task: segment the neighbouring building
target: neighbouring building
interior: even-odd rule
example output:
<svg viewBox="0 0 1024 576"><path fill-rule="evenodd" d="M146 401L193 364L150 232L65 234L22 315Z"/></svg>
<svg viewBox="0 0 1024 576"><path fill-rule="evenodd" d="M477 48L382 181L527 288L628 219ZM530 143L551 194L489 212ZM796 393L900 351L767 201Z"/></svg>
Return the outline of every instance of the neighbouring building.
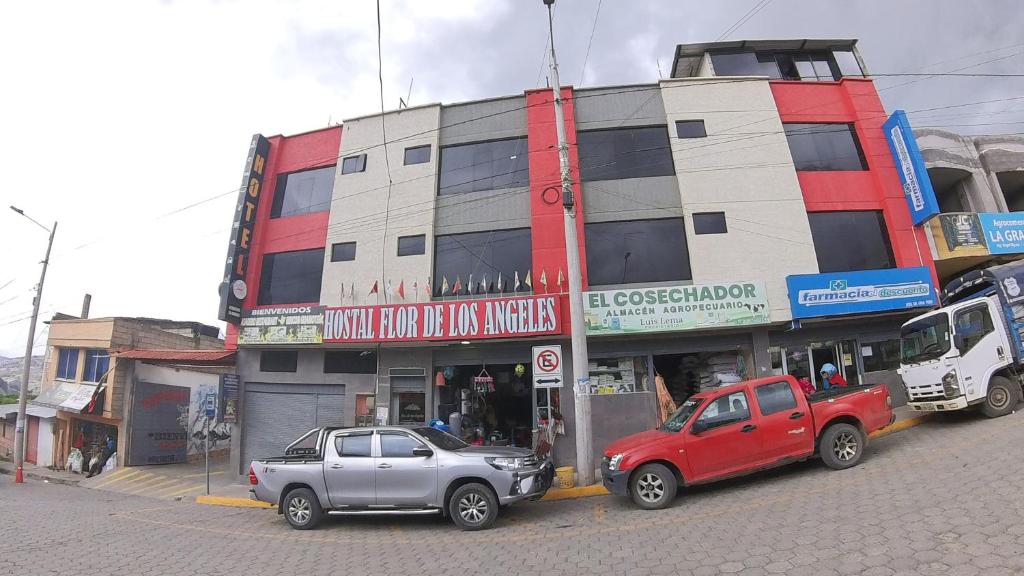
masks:
<svg viewBox="0 0 1024 576"><path fill-rule="evenodd" d="M233 468L242 476L252 458L275 453L313 426L383 422L415 425L459 413L463 435L528 446L537 426L556 421L555 463L575 463L573 384L581 379L592 395L595 453L621 435L651 428L657 420L655 381L660 374L677 402L702 387L787 372L816 380L821 366L834 363L850 382L885 382L902 399L897 368L899 326L918 310L935 305L935 273L924 229L914 226L895 161L882 130L886 112L852 40L781 40L680 45L669 78L648 84L562 90L579 226L590 374L572 374L562 201L551 89L465 103L423 105L345 121L342 125L293 136L253 137L222 288L221 317L229 322L227 346L238 350L240 422L232 438ZM532 348L560 344L564 358L559 379L535 373ZM900 294L877 295L894 284Z"/></svg>

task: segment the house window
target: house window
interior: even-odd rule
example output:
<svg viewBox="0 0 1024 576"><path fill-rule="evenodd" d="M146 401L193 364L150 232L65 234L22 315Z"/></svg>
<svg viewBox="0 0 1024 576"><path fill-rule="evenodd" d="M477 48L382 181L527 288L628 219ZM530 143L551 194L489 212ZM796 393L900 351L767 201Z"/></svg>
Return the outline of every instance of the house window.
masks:
<svg viewBox="0 0 1024 576"><path fill-rule="evenodd" d="M260 353L260 372L297 372L298 351L264 351Z"/></svg>
<svg viewBox="0 0 1024 576"><path fill-rule="evenodd" d="M709 234L723 234L728 232L727 227L726 220L724 212L710 212L706 213L693 213L694 234L698 235Z"/></svg>
<svg viewBox="0 0 1024 576"><path fill-rule="evenodd" d="M702 120L682 120L680 121L676 121L677 137L682 139L685 138L702 138L707 136L704 121Z"/></svg>
<svg viewBox="0 0 1024 576"><path fill-rule="evenodd" d="M531 231L527 229L513 229L440 236L434 239L434 294L442 295L443 282L447 281L449 289L444 295L455 295L454 286L457 279L462 284L458 294L470 294L514 291L514 279L517 272L521 282L525 282L525 276L532 266L532 248ZM558 271L548 270L549 282L553 290ZM532 280L534 287L539 284L538 271L533 271Z"/></svg>
<svg viewBox="0 0 1024 576"><path fill-rule="evenodd" d="M281 175L277 179L274 198L271 211L271 218L277 218L312 213L329 211L334 184L336 166L329 166L321 168Z"/></svg>
<svg viewBox="0 0 1024 576"><path fill-rule="evenodd" d="M331 255L331 262L351 261L355 260L356 254L356 242L346 242L342 243L336 243L332 244Z"/></svg>
<svg viewBox="0 0 1024 576"><path fill-rule="evenodd" d="M431 145L422 145L424 146L419 146L407 148L404 151L404 165L410 165L427 163L430 161Z"/></svg>
<svg viewBox="0 0 1024 576"><path fill-rule="evenodd" d="M324 351L324 373L333 374L337 373L350 374L377 374L377 356L375 352L367 350L359 351L342 351Z"/></svg>
<svg viewBox="0 0 1024 576"><path fill-rule="evenodd" d="M849 124L807 123L785 123L784 127L796 170L801 171L847 171L866 170L867 166L853 126Z"/></svg>
<svg viewBox="0 0 1024 576"><path fill-rule="evenodd" d="M725 51L711 53L711 60L716 76L766 76L772 79L812 81L835 81L844 76L862 77L863 73L860 66L851 50L820 51Z"/></svg>
<svg viewBox="0 0 1024 576"><path fill-rule="evenodd" d="M289 304L319 302L323 268L324 248L308 250L267 254L263 257L263 261L258 298L258 305Z"/></svg>
<svg viewBox="0 0 1024 576"><path fill-rule="evenodd" d="M99 382L109 369L109 353L105 350L85 350L85 364L84 368L83 381L90 382Z"/></svg>
<svg viewBox="0 0 1024 576"><path fill-rule="evenodd" d="M582 181L591 181L674 175L674 170L667 128L663 126L621 128L578 132L577 137L579 155L580 177Z"/></svg>
<svg viewBox="0 0 1024 576"><path fill-rule="evenodd" d="M425 253L425 235L421 234L419 235L407 236L398 238L397 256L421 255Z"/></svg>
<svg viewBox="0 0 1024 576"><path fill-rule="evenodd" d="M900 362L900 341L895 339L885 341L861 343L861 355L863 360L864 372L893 371L899 368Z"/></svg>
<svg viewBox="0 0 1024 576"><path fill-rule="evenodd" d="M365 154L361 154L344 158L342 164L342 175L347 174L365 171L367 155Z"/></svg>
<svg viewBox="0 0 1024 576"><path fill-rule="evenodd" d="M79 349L69 348L59 348L58 353L57 378L68 380L75 380L77 377L77 365L79 354Z"/></svg>
<svg viewBox="0 0 1024 576"><path fill-rule="evenodd" d="M687 280L692 279L683 220L679 218L668 219L591 223L585 224L587 272L590 285L610 285Z"/></svg>
<svg viewBox="0 0 1024 576"><path fill-rule="evenodd" d="M819 212L807 213L820 273L895 268L895 263L882 211L847 211L845 212Z"/></svg>
<svg viewBox="0 0 1024 576"><path fill-rule="evenodd" d="M832 53L841 76L863 77L864 75L859 62L854 54L852 50L835 50Z"/></svg>
<svg viewBox="0 0 1024 576"><path fill-rule="evenodd" d="M459 145L441 148L440 157L440 172L439 195L455 194L469 192L524 187L529 186L528 138L517 138Z"/></svg>

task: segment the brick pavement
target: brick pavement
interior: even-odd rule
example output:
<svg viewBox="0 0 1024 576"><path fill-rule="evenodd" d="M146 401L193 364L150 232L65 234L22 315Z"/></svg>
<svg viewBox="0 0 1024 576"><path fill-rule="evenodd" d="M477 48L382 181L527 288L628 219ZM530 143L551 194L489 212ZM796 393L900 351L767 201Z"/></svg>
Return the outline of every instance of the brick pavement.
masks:
<svg viewBox="0 0 1024 576"><path fill-rule="evenodd" d="M874 441L862 466L843 472L828 471L813 461L743 479L692 489L667 511L636 511L627 500L609 497L526 504L507 509L493 531L463 534L437 517L359 517L331 519L315 532L294 532L271 510L207 507L69 487L37 484L18 487L0 477L0 574L183 574L368 574L374 575L481 574L746 574L751 575L1024 574L1024 414L989 421L975 415L946 414L924 425Z"/></svg>

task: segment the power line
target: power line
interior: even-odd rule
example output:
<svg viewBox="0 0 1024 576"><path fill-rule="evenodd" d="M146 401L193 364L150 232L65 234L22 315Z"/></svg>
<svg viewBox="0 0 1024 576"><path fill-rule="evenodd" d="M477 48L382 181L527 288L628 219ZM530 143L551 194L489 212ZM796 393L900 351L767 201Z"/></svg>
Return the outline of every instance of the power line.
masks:
<svg viewBox="0 0 1024 576"><path fill-rule="evenodd" d="M723 40L731 34L736 31L763 9L773 1L771 0L760 0L746 13L736 22L716 38L715 43Z"/></svg>
<svg viewBox="0 0 1024 576"><path fill-rule="evenodd" d="M591 32L588 41L584 60L581 69L579 85L581 88L584 84L586 66L588 61L592 43L596 29L603 1L604 0L598 0Z"/></svg>
<svg viewBox="0 0 1024 576"><path fill-rule="evenodd" d="M380 0L376 1L378 63L378 73L380 93L381 115L381 122L383 149L388 181L385 206L384 230L383 234L384 238L381 247L381 277L385 278L387 231L390 215L390 206L392 187L392 181L387 146L387 140L385 116L385 108L383 91L382 60L382 32L380 6ZM385 288L385 302L387 302L388 294Z"/></svg>

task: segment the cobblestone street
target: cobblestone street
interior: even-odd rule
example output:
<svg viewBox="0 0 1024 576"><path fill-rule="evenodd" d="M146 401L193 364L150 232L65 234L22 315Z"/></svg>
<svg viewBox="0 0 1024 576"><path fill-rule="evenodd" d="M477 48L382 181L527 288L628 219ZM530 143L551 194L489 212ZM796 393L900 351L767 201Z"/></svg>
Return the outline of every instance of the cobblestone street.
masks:
<svg viewBox="0 0 1024 576"><path fill-rule="evenodd" d="M599 497L521 505L505 510L494 530L465 534L437 517L334 518L314 532L294 532L274 511L200 506L34 482L21 488L0 476L0 574L121 574L144 575L235 574L474 574L722 574L985 574L1024 574L1024 413L989 421L975 414L952 414L873 442L861 467L832 473L815 460L764 474L688 491L669 509L657 512L636 511L626 499Z"/></svg>

